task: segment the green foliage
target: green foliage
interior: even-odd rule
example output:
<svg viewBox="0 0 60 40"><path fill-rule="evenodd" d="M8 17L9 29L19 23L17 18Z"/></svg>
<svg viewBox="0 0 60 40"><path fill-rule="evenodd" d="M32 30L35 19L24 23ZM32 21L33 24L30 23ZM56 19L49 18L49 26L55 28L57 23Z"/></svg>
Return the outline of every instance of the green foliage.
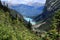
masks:
<svg viewBox="0 0 60 40"><path fill-rule="evenodd" d="M52 26L54 26L56 28L59 23L60 19L60 10L58 10L58 12L57 10L53 16L52 21Z"/></svg>
<svg viewBox="0 0 60 40"><path fill-rule="evenodd" d="M28 30L24 24L24 22L18 20L18 17L17 20L12 21L12 19L10 17L8 12L4 12L3 10L0 10L0 40L40 40L40 37L39 37L34 34L29 31L31 30Z"/></svg>
<svg viewBox="0 0 60 40"><path fill-rule="evenodd" d="M58 37L60 37L60 34L58 33L59 29L58 30L59 26L60 22L59 24L60 20L60 11L58 11L53 15L52 19L51 23L52 22L51 26L51 30L49 32L43 33L40 35L36 36L35 34L31 33L31 31L26 28L26 26L23 21L19 21L17 17L17 20L12 21L11 17L10 17L8 12L4 12L3 10L0 10L0 40L58 40ZM30 21L29 24L30 26Z"/></svg>
<svg viewBox="0 0 60 40"><path fill-rule="evenodd" d="M60 40L59 37L60 39L59 34L60 36L60 9L56 11L53 16L51 22L51 31L50 29L49 33L52 33L52 39L54 40L58 40L59 39Z"/></svg>
<svg viewBox="0 0 60 40"><path fill-rule="evenodd" d="M47 31L49 32L43 33L41 34L41 38L39 39L44 40L60 40L60 10L57 10L52 17L53 18L50 18L49 22L51 22L50 27L51 25L51 30Z"/></svg>
<svg viewBox="0 0 60 40"><path fill-rule="evenodd" d="M58 10L58 12L57 10L53 16L52 21L52 29L55 29L60 32L60 10Z"/></svg>

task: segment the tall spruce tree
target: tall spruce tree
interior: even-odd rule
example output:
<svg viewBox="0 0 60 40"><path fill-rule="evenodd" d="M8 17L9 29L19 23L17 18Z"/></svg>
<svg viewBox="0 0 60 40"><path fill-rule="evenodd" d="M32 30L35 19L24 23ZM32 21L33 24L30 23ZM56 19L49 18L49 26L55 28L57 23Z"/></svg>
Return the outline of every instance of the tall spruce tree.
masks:
<svg viewBox="0 0 60 40"><path fill-rule="evenodd" d="M2 9L2 4L1 0L0 1L0 9Z"/></svg>
<svg viewBox="0 0 60 40"><path fill-rule="evenodd" d="M28 29L32 30L31 29L32 24L31 23L29 19L28 25Z"/></svg>

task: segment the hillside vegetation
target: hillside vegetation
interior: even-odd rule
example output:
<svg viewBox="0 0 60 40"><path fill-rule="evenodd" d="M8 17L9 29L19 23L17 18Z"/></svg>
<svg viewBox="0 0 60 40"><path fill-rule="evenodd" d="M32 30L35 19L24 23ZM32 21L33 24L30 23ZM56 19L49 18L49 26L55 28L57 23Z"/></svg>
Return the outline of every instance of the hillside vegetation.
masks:
<svg viewBox="0 0 60 40"><path fill-rule="evenodd" d="M3 10L0 10L0 40L39 40L41 38L37 36L32 33L25 27L24 22L19 21L17 17L17 20L12 21L12 19L10 17L8 12L4 12Z"/></svg>
<svg viewBox="0 0 60 40"><path fill-rule="evenodd" d="M31 29L29 30L28 28L31 28L30 23L29 21L28 26L28 27L27 29L26 24L24 21L17 20L20 18L17 18L13 20L12 20L8 6L7 7L2 5L0 5L0 40L60 40L60 10L56 11L52 17L52 18L48 21L52 23L48 26L49 27L50 25L51 29L52 30L48 30L50 31L44 33L32 32ZM47 28L46 26L43 27ZM22 18L21 20L23 20ZM0 4L1 4L1 3L0 2ZM43 29L43 28L42 27L42 29ZM34 34L35 33L37 34Z"/></svg>
<svg viewBox="0 0 60 40"><path fill-rule="evenodd" d="M3 10L0 10L0 40L60 40L59 37L60 37L59 31L60 33L59 26L55 25L57 23L59 24L59 20L60 20L60 18L57 17L60 17L59 15L60 15L60 11L57 11L54 16L52 18L51 30L49 32L43 33L40 35L37 36L28 29L26 28L26 26L23 21L19 21L17 17L17 20L14 20L12 21L11 17L9 16L9 12L4 12ZM57 18L54 17L56 16ZM58 14L59 14L59 15ZM57 16L56 15L57 15ZM55 19L54 18L55 18ZM58 19L57 18L58 18ZM57 19L57 20L56 19Z"/></svg>

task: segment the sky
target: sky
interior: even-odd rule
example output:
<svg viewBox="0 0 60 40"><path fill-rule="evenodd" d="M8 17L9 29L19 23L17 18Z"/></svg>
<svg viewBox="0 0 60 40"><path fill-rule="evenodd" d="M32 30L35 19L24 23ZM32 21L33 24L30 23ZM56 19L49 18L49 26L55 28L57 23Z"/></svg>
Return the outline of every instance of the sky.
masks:
<svg viewBox="0 0 60 40"><path fill-rule="evenodd" d="M1 0L3 1L7 1L8 3L15 4L22 4L20 3L25 4L30 4L36 2L41 3L45 3L46 0Z"/></svg>

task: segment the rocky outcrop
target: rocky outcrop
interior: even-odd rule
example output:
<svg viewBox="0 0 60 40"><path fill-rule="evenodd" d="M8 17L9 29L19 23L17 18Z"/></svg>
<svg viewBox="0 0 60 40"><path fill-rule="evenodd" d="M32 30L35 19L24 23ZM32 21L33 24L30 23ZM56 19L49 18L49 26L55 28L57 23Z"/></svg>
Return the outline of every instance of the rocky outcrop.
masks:
<svg viewBox="0 0 60 40"><path fill-rule="evenodd" d="M46 0L45 8L44 9L43 13L34 18L35 21L38 22L37 25L40 24L42 24L41 26L37 27L36 25L37 29L46 31L50 30L51 26L50 28L51 21L50 23L52 17L54 14L54 12L58 10L59 8L60 10L60 0ZM41 23L46 22L45 24L44 24Z"/></svg>
<svg viewBox="0 0 60 40"><path fill-rule="evenodd" d="M35 21L39 22L37 21L42 21L43 20L44 21L52 16L52 15L56 10L60 9L60 0L46 0L45 8L44 9L43 13L34 18L35 19L37 19Z"/></svg>

